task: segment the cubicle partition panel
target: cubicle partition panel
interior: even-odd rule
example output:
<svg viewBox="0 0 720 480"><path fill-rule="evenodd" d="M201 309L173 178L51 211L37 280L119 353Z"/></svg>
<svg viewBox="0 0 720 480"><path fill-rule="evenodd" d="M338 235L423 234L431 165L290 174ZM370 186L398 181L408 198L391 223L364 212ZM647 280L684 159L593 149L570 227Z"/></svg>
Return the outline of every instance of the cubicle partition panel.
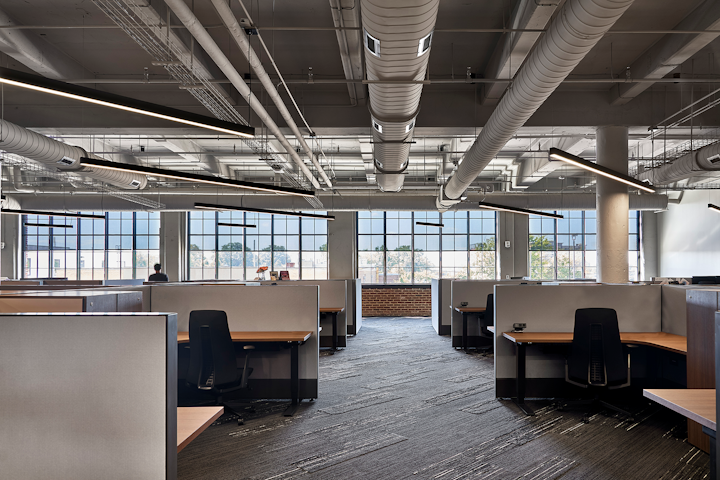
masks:
<svg viewBox="0 0 720 480"><path fill-rule="evenodd" d="M0 313L47 312L138 312L142 311L142 293L133 291L110 291L92 290L88 291L78 290L66 290L57 291L35 292L36 291L21 292L10 295L0 295Z"/></svg>
<svg viewBox="0 0 720 480"><path fill-rule="evenodd" d="M452 279L432 279L431 285L432 323L434 330L440 335L450 335L451 331L451 326L452 310L448 308L451 302L451 289Z"/></svg>
<svg viewBox="0 0 720 480"><path fill-rule="evenodd" d="M348 280L349 286L349 292L348 299L352 299L352 319L348 319L348 334L357 335L362 327L362 282L360 278Z"/></svg>
<svg viewBox="0 0 720 480"><path fill-rule="evenodd" d="M305 399L318 397L318 366L319 360L318 329L319 287L315 285L282 284L277 286L211 285L188 284L183 284L151 286L151 308L155 311L172 311L178 313L178 331L188 332L190 312L194 310L223 310L227 314L230 331L307 331L313 333L307 342L298 349L299 359L300 396ZM256 344L257 351L251 351L249 365L254 369L250 378L252 390L248 393L243 391L237 394L254 398L285 399L290 398L290 349L264 351L263 344ZM188 352L186 344L181 346L180 365L180 376L184 382Z"/></svg>
<svg viewBox="0 0 720 480"><path fill-rule="evenodd" d="M177 447L177 328L175 314L113 314L67 313L63 314L0 314L0 464L0 477L11 479L59 478L81 480L143 478L176 479Z"/></svg>
<svg viewBox="0 0 720 480"><path fill-rule="evenodd" d="M453 348L462 346L462 314L454 310L457 307L461 307L462 302L467 302L467 307L485 307L487 302L487 296L493 293L495 285L540 285L541 282L522 280L450 280L450 296L446 298L443 291L443 304L441 309L445 310L450 321L448 334L451 335ZM481 344L479 325L478 321L468 321L468 346L477 346Z"/></svg>
<svg viewBox="0 0 720 480"><path fill-rule="evenodd" d="M495 290L495 372L497 397L511 397L515 395L516 375L516 358L515 345L503 336L503 332L513 331L513 323L527 323L526 332L573 332L575 311L580 308L614 308L618 314L620 332L661 332L661 287L657 285L558 285L554 286L540 285L498 285ZM553 346L528 345L526 355L526 397L556 397L565 387L564 351Z"/></svg>

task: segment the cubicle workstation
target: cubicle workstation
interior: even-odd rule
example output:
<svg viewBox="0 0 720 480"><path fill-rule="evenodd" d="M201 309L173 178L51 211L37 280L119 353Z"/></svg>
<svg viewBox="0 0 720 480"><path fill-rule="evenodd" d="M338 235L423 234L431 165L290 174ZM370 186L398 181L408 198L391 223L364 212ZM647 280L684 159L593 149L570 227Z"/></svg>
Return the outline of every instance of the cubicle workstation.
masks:
<svg viewBox="0 0 720 480"><path fill-rule="evenodd" d="M0 313L38 312L143 312L143 299L142 292L136 291L107 291L92 289L94 290L79 290L29 291L0 294Z"/></svg>
<svg viewBox="0 0 720 480"><path fill-rule="evenodd" d="M251 390L238 392L238 397L246 396L268 399L291 399L291 387L297 386L300 399L317 398L319 356L318 333L319 287L315 285L290 285L246 286L242 284L187 284L166 284L150 286L152 311L175 311L178 316L178 335L183 342L187 340L190 312L194 310L221 310L226 312L230 332L306 332L310 336L298 346L284 341L282 346L275 342L244 342L255 345L255 350L250 350L249 365L254 370L249 378ZM179 379L183 386L189 359L189 349L187 344L183 344L179 356ZM293 365L297 365L298 382L293 382ZM184 394L197 396L198 392L187 390ZM242 350L243 342L237 342L236 349ZM292 357L297 354L297 363Z"/></svg>
<svg viewBox="0 0 720 480"><path fill-rule="evenodd" d="M467 302L466 308L485 308L487 301L487 296L493 293L496 285L540 285L542 282L523 280L460 280L452 279L450 283L450 294L446 302L446 297L442 295L443 307L448 313L449 325L452 347L466 347L463 343L463 313L457 310L463 308L462 303ZM480 337L479 323L474 320L475 316L466 313L467 342L469 347L488 346L490 342Z"/></svg>
<svg viewBox="0 0 720 480"><path fill-rule="evenodd" d="M177 430L177 367L176 316L171 313L63 313L49 314L29 313L25 314L0 314L0 363L3 372L0 378L0 477L11 479L48 478L70 478L80 480L140 478L176 479L178 441Z"/></svg>

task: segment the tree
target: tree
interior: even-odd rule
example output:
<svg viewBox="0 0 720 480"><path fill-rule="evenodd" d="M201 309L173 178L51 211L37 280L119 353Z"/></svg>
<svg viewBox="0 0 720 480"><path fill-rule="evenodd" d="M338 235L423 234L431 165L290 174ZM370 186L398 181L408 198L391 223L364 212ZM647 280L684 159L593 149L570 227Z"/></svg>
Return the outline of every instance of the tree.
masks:
<svg viewBox="0 0 720 480"><path fill-rule="evenodd" d="M532 279L543 280L555 280L555 245L546 235L530 235L529 239L530 257L530 275Z"/></svg>
<svg viewBox="0 0 720 480"><path fill-rule="evenodd" d="M496 240L494 235L483 242L475 243L470 246L470 260L471 272L470 274L472 279L495 279L496 273Z"/></svg>

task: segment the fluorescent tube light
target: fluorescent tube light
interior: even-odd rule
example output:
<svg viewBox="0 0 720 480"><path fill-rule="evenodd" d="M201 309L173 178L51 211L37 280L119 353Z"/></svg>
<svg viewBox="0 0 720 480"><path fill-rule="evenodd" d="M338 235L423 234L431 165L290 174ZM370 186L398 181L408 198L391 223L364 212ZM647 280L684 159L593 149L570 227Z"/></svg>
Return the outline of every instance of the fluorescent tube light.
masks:
<svg viewBox="0 0 720 480"><path fill-rule="evenodd" d="M548 156L552 159L559 160L595 173L650 193L655 193L655 189L650 185L639 181L629 176L571 154L556 148L550 148Z"/></svg>
<svg viewBox="0 0 720 480"><path fill-rule="evenodd" d="M112 108L180 123L187 125L211 130L222 133L248 138L252 138L256 135L254 128L180 110L80 86L14 70L0 67L0 83L19 87Z"/></svg>
<svg viewBox="0 0 720 480"><path fill-rule="evenodd" d="M0 213L4 214L25 215L34 215L55 216L77 218L105 219L105 215L89 214L72 213L62 212L54 212L18 209L1 209Z"/></svg>
<svg viewBox="0 0 720 480"><path fill-rule="evenodd" d="M62 224L37 223L24 222L24 226L35 227L39 227L60 228L74 228L74 225Z"/></svg>
<svg viewBox="0 0 720 480"><path fill-rule="evenodd" d="M715 211L720 213L720 207L716 205L712 204L708 204L708 208Z"/></svg>
<svg viewBox="0 0 720 480"><path fill-rule="evenodd" d="M518 213L528 215L534 215L558 219L562 219L565 217L562 215L549 213L527 209L512 207L496 204L485 202L479 202L479 207L484 208L500 211L506 211L514 213Z"/></svg>
<svg viewBox="0 0 720 480"><path fill-rule="evenodd" d="M218 226L234 227L245 228L256 228L256 225L247 224L229 223L222 222L218 222Z"/></svg>
<svg viewBox="0 0 720 480"><path fill-rule="evenodd" d="M441 223L437 223L423 222L418 221L417 223L416 221L416 225L427 226L438 227L442 228L445 225Z"/></svg>
<svg viewBox="0 0 720 480"><path fill-rule="evenodd" d="M331 215L324 215L287 211L264 209L258 208L242 207L210 204L195 202L193 206L197 209L205 210L228 211L226 210L235 211L242 211L256 213L260 213L278 215L283 215L330 220L335 220L335 217Z"/></svg>
<svg viewBox="0 0 720 480"><path fill-rule="evenodd" d="M96 168L134 173L155 176L209 184L213 185L234 187L266 192L293 195L307 197L314 197L314 192L310 191L286 187L275 186L251 182L220 178L181 172L151 167L113 162L91 158L81 157L80 161L81 165Z"/></svg>

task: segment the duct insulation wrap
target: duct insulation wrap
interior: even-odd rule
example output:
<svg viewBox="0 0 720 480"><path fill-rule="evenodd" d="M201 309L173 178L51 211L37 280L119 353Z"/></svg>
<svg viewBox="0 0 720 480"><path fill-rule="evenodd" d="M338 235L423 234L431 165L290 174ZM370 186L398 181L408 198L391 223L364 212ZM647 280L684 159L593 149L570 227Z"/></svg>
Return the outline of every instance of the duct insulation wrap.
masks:
<svg viewBox="0 0 720 480"><path fill-rule="evenodd" d="M367 80L396 81L422 81L426 74L433 32L440 0L361 0L361 6ZM379 188L384 191L395 192L403 188L404 172L408 165L409 152L422 92L422 84L371 84L369 88L369 105L372 121L376 177Z"/></svg>
<svg viewBox="0 0 720 480"><path fill-rule="evenodd" d="M641 181L648 180L654 185L665 185L677 182L693 177L716 177L720 178L720 143L716 143L704 147L655 168L649 169L636 176Z"/></svg>
<svg viewBox="0 0 720 480"><path fill-rule="evenodd" d="M449 199L458 199L468 187L518 130L528 120L631 5L634 0L568 0L552 21L549 27L521 68L474 143L466 153L456 172L445 186L444 194ZM437 202L442 203L441 197Z"/></svg>
<svg viewBox="0 0 720 480"><path fill-rule="evenodd" d="M0 150L27 158L40 163L51 169L57 168L62 171L68 171L122 188L135 190L144 188L147 184L147 179L145 175L121 171L92 169L80 166L80 158L85 157L105 160L92 154L88 154L84 149L66 144L6 121L0 119Z"/></svg>

